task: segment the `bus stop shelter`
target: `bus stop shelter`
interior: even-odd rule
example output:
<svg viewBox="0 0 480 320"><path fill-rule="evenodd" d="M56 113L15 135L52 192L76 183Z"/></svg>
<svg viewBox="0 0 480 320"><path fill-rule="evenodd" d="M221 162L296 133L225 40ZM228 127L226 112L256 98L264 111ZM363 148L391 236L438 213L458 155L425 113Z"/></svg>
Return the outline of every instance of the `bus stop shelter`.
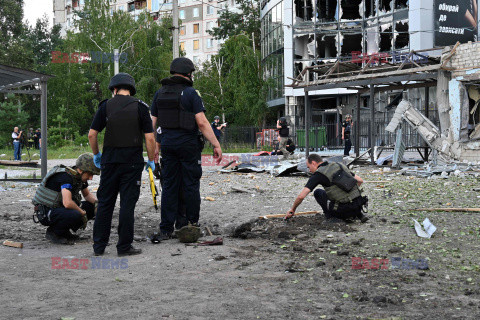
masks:
<svg viewBox="0 0 480 320"><path fill-rule="evenodd" d="M42 178L46 176L47 170L47 81L54 76L28 70L4 65L0 65L0 93L5 94L27 94L40 96L41 138L41 174Z"/></svg>

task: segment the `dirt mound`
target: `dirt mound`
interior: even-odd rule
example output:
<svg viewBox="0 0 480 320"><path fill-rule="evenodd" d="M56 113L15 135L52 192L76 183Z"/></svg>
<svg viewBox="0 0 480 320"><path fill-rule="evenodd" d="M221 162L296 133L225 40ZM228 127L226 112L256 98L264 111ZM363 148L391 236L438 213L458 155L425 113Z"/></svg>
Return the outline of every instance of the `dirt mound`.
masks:
<svg viewBox="0 0 480 320"><path fill-rule="evenodd" d="M258 238L274 240L279 239L293 239L300 235L302 239L307 239L314 236L321 230L349 233L357 231L353 227L354 223L347 222L340 220L326 220L322 214L318 214L313 216L300 216L287 220L281 219L259 220L254 220L241 224L233 229L233 231L230 235L236 238L247 239Z"/></svg>

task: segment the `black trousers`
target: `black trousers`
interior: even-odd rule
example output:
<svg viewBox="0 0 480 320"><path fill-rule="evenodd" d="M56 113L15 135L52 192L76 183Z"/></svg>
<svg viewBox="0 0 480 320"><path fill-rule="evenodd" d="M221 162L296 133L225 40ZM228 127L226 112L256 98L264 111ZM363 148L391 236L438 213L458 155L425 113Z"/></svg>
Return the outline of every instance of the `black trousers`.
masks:
<svg viewBox="0 0 480 320"><path fill-rule="evenodd" d="M200 179L202 175L201 160L201 150L199 144L193 143L171 146L161 145L163 168L162 167L163 186L161 200L161 216L160 231L163 233L172 233L175 227L179 228L189 223L197 223L199 219L200 207ZM182 205L184 205L186 220L177 214L182 211ZM182 194L182 190L184 201L181 201Z"/></svg>
<svg viewBox="0 0 480 320"><path fill-rule="evenodd" d="M330 201L327 196L325 190L321 189L316 189L314 192L314 196L316 200L320 205L325 215L326 219L332 218L347 219L355 218L361 214L361 206L356 204L348 205L341 205L338 210L333 210L334 206L334 202Z"/></svg>
<svg viewBox="0 0 480 320"><path fill-rule="evenodd" d="M99 253L103 252L108 244L110 234L113 212L118 194L120 194L120 205L118 231L119 239L117 245L117 252L121 253L127 251L130 247L133 241L134 231L134 210L140 194L141 178L143 167L143 163L127 164L122 164L108 164L102 165L101 171L100 184L97 194L98 201L97 214L95 220L93 232L93 238L94 242L93 247L94 251Z"/></svg>
<svg viewBox="0 0 480 320"><path fill-rule="evenodd" d="M352 143L350 137L346 138L345 137L344 156L349 156L350 150L351 152Z"/></svg>
<svg viewBox="0 0 480 320"><path fill-rule="evenodd" d="M77 211L73 209L69 209L63 207L51 209L49 216L50 225L48 229L54 232L57 236L62 237L68 237L70 234L70 229L75 232L83 225L82 215ZM80 207L87 212L87 217L90 221L94 216L94 204L86 201L82 201Z"/></svg>

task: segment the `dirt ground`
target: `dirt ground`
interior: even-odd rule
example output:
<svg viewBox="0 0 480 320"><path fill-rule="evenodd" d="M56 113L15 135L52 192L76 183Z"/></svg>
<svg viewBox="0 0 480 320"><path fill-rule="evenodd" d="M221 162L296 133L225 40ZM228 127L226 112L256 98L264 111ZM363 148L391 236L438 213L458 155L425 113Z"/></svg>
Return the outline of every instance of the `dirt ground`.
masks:
<svg viewBox="0 0 480 320"><path fill-rule="evenodd" d="M92 221L82 235L87 238L71 246L50 244L44 237L45 227L33 223L31 202L36 186L26 183L0 183L0 241L7 239L24 242L24 249L0 246L0 287L3 291L1 319L164 319L477 319L480 312L480 260L479 255L480 219L478 213L412 211L416 208L443 207L479 207L479 171L471 171L462 176L425 178L409 177L377 167L358 166L353 169L365 180L364 189L370 199L368 223L327 223L321 215L299 216L287 222L280 219L256 220L258 216L286 212L306 181L306 177L273 177L266 173L247 174L217 173L214 167L205 167L201 186L202 202L200 223L215 233L200 240L209 240L222 235L224 246L186 246L173 239L155 245L146 240L146 236L158 227L160 213L153 208L145 173L141 196L136 208L135 245L143 250L143 254L120 260L116 254L116 213L113 221L111 242L106 255L95 260L91 245ZM421 222L427 217L438 229L429 240L418 237L414 230L412 217ZM310 194L298 211L321 210ZM411 262L395 268L392 257ZM233 192L232 186L252 190L248 193ZM91 189L97 190L98 177L91 182Z"/></svg>

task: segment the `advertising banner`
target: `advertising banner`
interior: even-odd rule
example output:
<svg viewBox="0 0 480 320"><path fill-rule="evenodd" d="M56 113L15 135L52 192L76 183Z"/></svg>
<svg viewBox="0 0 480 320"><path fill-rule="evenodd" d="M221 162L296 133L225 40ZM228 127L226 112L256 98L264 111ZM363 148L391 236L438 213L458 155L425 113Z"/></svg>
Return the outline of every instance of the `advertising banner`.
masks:
<svg viewBox="0 0 480 320"><path fill-rule="evenodd" d="M465 43L469 41L477 41L478 30L477 25L478 18L477 20L478 5L477 0L435 0L434 7L435 31L435 47L453 45L458 41Z"/></svg>

